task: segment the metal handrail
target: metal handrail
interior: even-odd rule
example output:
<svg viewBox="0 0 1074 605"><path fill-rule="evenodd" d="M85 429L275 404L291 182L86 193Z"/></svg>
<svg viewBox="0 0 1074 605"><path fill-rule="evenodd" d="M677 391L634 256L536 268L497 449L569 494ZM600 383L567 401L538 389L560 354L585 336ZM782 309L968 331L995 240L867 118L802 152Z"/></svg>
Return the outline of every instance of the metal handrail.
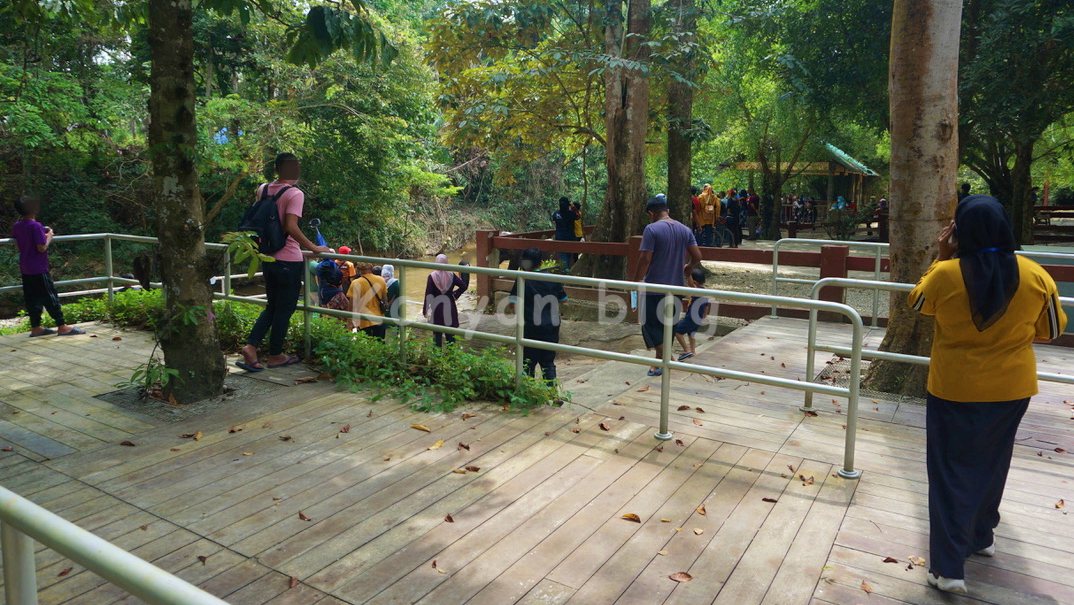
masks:
<svg viewBox="0 0 1074 605"><path fill-rule="evenodd" d="M226 602L83 529L55 514L0 486L0 546L2 550L5 595L8 605L34 605L38 603L35 565L34 540L38 541L135 596L152 605L226 605Z"/></svg>
<svg viewBox="0 0 1074 605"><path fill-rule="evenodd" d="M811 299L817 299L822 288L830 286L837 286L847 288L870 289L875 291L906 292L913 290L914 284L847 278L830 277L818 280L811 289L810 295ZM817 351L829 352L845 356L851 352L851 348L836 346L821 346L816 343L818 318L816 310L810 310L807 345L806 373L808 380L813 381L815 376L815 359ZM929 356L912 355L862 348L861 355L864 359L889 361L929 366L931 360ZM1074 375L1037 371L1038 380L1074 385ZM803 405L800 409L804 411L812 410L812 391L806 391ZM1074 297L1059 297L1060 304L1074 304Z"/></svg>
<svg viewBox="0 0 1074 605"><path fill-rule="evenodd" d="M882 274L882 268L883 252L887 250L889 244L881 242L867 242L797 238L783 238L775 242L772 252L772 268L771 295L778 295L779 283L811 284L814 280L791 278L784 278L779 276L779 251L782 246L792 244L825 245L840 245L855 248L872 250L874 254L874 278L879 281ZM871 321L870 322L871 327L877 327L879 318L879 292L874 292ZM776 317L776 307L772 306L771 317Z"/></svg>

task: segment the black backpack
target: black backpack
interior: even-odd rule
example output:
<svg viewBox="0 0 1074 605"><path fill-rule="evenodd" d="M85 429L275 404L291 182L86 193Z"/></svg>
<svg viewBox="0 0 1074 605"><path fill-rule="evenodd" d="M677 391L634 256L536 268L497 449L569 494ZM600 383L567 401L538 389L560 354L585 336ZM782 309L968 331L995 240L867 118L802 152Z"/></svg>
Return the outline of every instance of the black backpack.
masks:
<svg viewBox="0 0 1074 605"><path fill-rule="evenodd" d="M287 237L282 224L278 209L277 202L282 195L292 187L288 185L281 188L275 195L270 197L268 193L268 184L262 186L260 198L245 211L239 225L239 230L253 232L257 234L255 238L259 245L259 251L263 254L271 254L280 250L285 246Z"/></svg>

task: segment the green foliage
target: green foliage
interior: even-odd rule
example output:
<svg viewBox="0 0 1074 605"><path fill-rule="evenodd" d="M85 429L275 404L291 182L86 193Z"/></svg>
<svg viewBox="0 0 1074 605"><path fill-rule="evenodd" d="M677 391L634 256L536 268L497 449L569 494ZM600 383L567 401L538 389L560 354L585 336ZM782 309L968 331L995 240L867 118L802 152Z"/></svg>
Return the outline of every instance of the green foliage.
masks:
<svg viewBox="0 0 1074 605"><path fill-rule="evenodd" d="M416 409L424 411L449 411L468 401L486 401L505 404L516 410L526 410L555 402L557 390L543 381L525 376L516 389L514 362L503 357L493 346L476 353L459 346L448 346L440 350L426 338L406 341L402 355L397 341L375 339L362 334L352 334L337 330L319 341L315 353L322 366L341 384L353 387L368 386L377 390L377 397L393 397L412 403Z"/></svg>
<svg viewBox="0 0 1074 605"><path fill-rule="evenodd" d="M116 388L136 388L140 398L145 399L155 392L158 392L169 384L171 380L179 375L179 371L166 367L162 361L158 358L155 349L146 363L136 367L129 379L116 384Z"/></svg>
<svg viewBox="0 0 1074 605"><path fill-rule="evenodd" d="M227 244L227 253L231 258L234 265L241 266L243 262L248 262L247 277L251 280L259 270L263 262L276 262L274 257L260 253L258 244L255 239L256 233L252 232L230 232L223 235L222 242Z"/></svg>

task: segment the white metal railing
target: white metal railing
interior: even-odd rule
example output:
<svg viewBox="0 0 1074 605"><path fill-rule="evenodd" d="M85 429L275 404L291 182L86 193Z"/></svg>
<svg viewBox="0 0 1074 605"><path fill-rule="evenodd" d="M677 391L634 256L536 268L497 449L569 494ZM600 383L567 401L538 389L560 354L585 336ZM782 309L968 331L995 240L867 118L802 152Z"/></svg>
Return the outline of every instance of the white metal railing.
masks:
<svg viewBox="0 0 1074 605"><path fill-rule="evenodd" d="M858 401L858 380L853 380L847 388L781 378L763 374L683 363L672 359L673 323L676 297L703 295L718 301L744 302L829 312L845 316L853 326L852 349L861 349L864 327L859 313L848 305L808 299L671 286L543 273L538 275L541 281L643 294L658 294L664 297L663 355L660 359L625 353L525 339L523 329L524 299L516 304L515 335L509 336L472 329L450 328L407 318L407 304L400 305L397 318L324 308L311 303L309 263L304 263L305 277L301 303L297 309L303 312L305 354L310 357L310 321L312 313L351 319L370 319L399 327L401 335L400 343L405 342L407 330L411 328L427 330L515 346L517 379L521 380L524 371L522 349L527 347L581 355L599 359L662 368L660 418L657 439L672 439L669 427L670 370L679 370L721 378L746 381L801 391L813 391L848 399L847 429L841 475L852 479L861 475L854 467L854 450ZM534 278L536 274L490 267L449 265L404 259L393 259L355 255L323 254L318 257L380 264L391 263L396 266L401 292L406 293L406 269L447 270L514 279L519 292L523 292L524 280ZM154 237L107 233L58 236L54 242L104 240L106 261L111 259L111 241L122 241L157 244ZM245 302L263 306L267 304L263 298L234 295L231 287L232 271L230 259L226 259L221 291L214 293L216 298ZM116 283L133 285L134 280L114 277L111 262L105 262L108 275L95 280L106 282L109 298ZM860 355L852 353L852 372L856 375L860 368ZM224 244L206 243L207 248L217 250L227 248ZM13 240L0 240L0 246ZM58 281L57 286L70 282Z"/></svg>
<svg viewBox="0 0 1074 605"><path fill-rule="evenodd" d="M226 602L131 554L5 488L0 487L0 547L2 551L5 596L8 605L34 605L38 604L34 547L34 539L151 605L226 605Z"/></svg>
<svg viewBox="0 0 1074 605"><path fill-rule="evenodd" d="M831 277L818 280L812 285L810 296L816 300L822 287L831 286L893 292L909 292L914 288L914 284L881 281ZM828 352L843 356L850 354L852 349L844 346L824 345L817 345L817 329L818 317L817 311L811 309L809 313L809 322L807 344L806 375L813 381L815 376L815 353L819 351ZM863 359L875 359L929 366L930 357L863 348L860 352ZM1038 380L1074 385L1074 375L1037 371ZM812 391L805 391L803 411L812 409ZM1060 297L1059 300L1062 305L1074 304L1074 297Z"/></svg>

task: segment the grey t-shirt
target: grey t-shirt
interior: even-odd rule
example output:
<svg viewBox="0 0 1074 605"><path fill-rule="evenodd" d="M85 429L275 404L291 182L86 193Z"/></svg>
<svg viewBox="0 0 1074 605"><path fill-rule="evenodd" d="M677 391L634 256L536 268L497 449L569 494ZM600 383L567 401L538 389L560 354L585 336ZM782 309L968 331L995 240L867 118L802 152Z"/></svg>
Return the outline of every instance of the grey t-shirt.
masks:
<svg viewBox="0 0 1074 605"><path fill-rule="evenodd" d="M688 247L696 245L696 240L691 229L677 221L670 219L657 221L646 226L644 230L640 250L652 252L652 260L644 279L646 283L680 286L684 285L684 269Z"/></svg>

